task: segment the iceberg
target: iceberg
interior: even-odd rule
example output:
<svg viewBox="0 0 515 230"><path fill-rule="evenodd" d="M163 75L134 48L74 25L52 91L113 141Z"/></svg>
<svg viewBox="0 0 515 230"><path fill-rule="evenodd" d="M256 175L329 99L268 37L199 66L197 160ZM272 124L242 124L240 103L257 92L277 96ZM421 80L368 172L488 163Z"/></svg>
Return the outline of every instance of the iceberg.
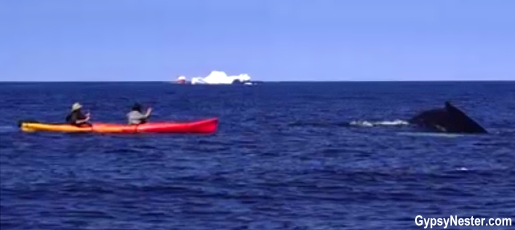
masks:
<svg viewBox="0 0 515 230"><path fill-rule="evenodd" d="M251 82L251 77L247 74L243 74L231 76L227 75L225 72L221 71L212 71L208 76L204 77L193 77L191 80L191 84L209 84L213 85L226 84L251 84L254 82ZM177 81L182 82L186 81L184 76L180 76Z"/></svg>

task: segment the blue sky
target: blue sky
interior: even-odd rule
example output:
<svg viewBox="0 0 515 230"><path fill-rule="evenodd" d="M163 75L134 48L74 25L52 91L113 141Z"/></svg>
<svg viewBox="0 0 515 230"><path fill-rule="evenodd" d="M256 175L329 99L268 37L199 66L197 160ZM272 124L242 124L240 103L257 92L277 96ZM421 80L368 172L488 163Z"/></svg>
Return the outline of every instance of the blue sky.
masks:
<svg viewBox="0 0 515 230"><path fill-rule="evenodd" d="M508 0L308 0L93 0L0 0L0 81L162 81L175 80L180 74L189 77L206 76L212 70L224 71L232 75L247 73L255 80L302 81L321 81L330 80L347 81L390 80L515 80L515 1Z"/></svg>

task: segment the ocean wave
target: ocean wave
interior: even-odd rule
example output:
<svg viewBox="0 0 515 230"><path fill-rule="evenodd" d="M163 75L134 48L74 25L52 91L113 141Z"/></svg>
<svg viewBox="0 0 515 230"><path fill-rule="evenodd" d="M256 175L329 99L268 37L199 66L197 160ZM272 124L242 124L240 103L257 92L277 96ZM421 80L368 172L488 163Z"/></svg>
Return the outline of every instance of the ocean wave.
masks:
<svg viewBox="0 0 515 230"><path fill-rule="evenodd" d="M409 122L403 120L397 119L398 120L388 121L351 121L350 124L352 126L368 127L381 126L404 126L409 125Z"/></svg>

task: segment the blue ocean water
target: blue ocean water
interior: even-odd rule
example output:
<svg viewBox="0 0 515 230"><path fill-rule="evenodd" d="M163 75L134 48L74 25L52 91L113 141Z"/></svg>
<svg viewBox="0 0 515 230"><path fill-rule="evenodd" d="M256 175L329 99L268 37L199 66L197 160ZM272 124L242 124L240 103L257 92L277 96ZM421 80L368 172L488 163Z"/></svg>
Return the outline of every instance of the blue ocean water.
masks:
<svg viewBox="0 0 515 230"><path fill-rule="evenodd" d="M455 214L461 217L515 217L515 82L363 83L274 83L252 86L192 86L161 83L0 83L0 97L3 103L0 114L0 229L139 229L424 229L414 223L416 215L445 218ZM188 120L220 117L219 131L212 135L147 134L129 135L41 133L21 133L16 126L19 119L59 122L63 120L72 103L79 102L91 113L93 121L124 123L126 114L134 101L153 107L153 121ZM442 107L445 100L449 100L489 130L489 135L425 135L403 122L421 110ZM506 226L487 229L513 229Z"/></svg>

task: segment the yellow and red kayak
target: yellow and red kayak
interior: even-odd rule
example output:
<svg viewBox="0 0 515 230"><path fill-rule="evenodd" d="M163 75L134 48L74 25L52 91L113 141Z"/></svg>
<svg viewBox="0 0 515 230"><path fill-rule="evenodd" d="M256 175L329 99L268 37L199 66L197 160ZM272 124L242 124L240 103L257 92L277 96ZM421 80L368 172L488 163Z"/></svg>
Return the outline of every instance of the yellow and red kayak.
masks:
<svg viewBox="0 0 515 230"><path fill-rule="evenodd" d="M25 132L35 132L39 131L56 132L84 132L107 133L194 133L207 134L216 132L218 125L218 118L209 118L211 119L206 119L189 122L155 122L138 125L119 124L99 123L92 123L91 126L86 126L80 127L68 124L64 124L42 123L34 121L20 121L19 125L21 130Z"/></svg>

